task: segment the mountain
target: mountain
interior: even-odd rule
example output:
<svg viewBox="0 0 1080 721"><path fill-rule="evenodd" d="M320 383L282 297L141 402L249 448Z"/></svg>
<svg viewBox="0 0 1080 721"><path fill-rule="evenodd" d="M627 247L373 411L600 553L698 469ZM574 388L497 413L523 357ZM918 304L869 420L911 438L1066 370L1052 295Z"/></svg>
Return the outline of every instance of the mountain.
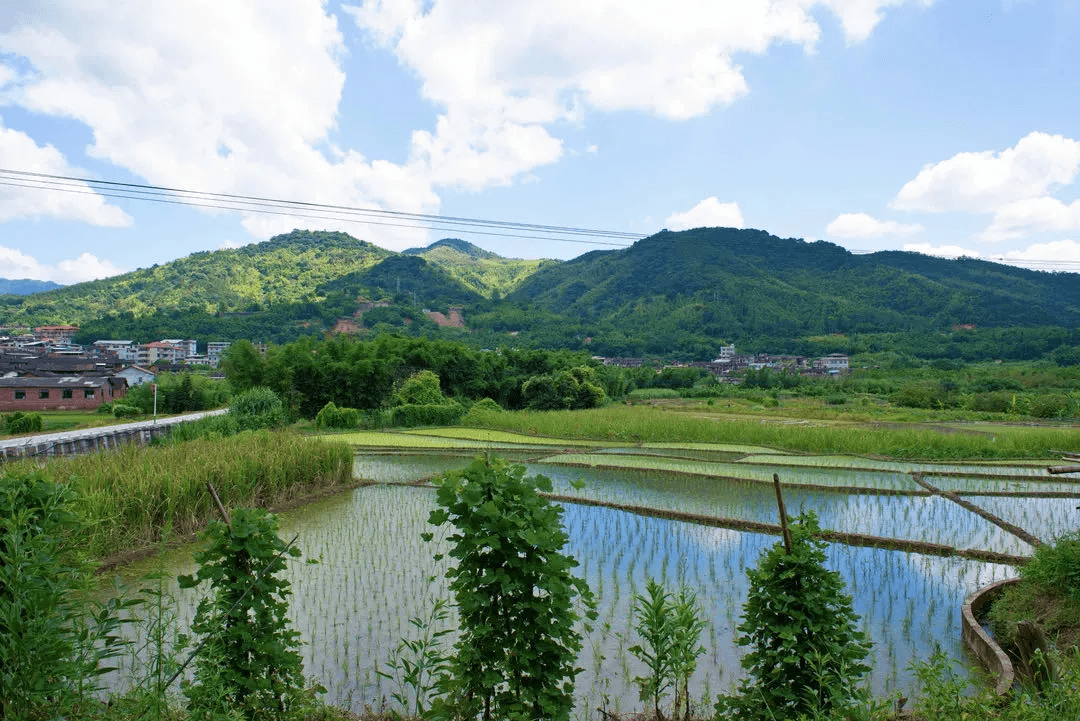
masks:
<svg viewBox="0 0 1080 721"><path fill-rule="evenodd" d="M77 284L11 302L0 297L0 322L13 323L65 322L78 325L110 313L130 313L137 318L161 311L248 312L279 304L317 301L316 286L346 274L372 267L392 253L343 233L298 230L263 242L234 249L199 252L171 262L100 280Z"/></svg>
<svg viewBox="0 0 1080 721"><path fill-rule="evenodd" d="M45 281L29 279L8 279L0 278L0 294L6 294L22 296L46 291L63 287L62 285L49 281Z"/></svg>
<svg viewBox="0 0 1080 721"><path fill-rule="evenodd" d="M498 298L512 292L541 267L557 264L557 261L511 259L505 258L460 239L446 238L435 242L425 248L412 248L405 250L403 254L422 257L431 263L440 267L467 287L486 298Z"/></svg>
<svg viewBox="0 0 1080 721"><path fill-rule="evenodd" d="M721 345L811 355L827 347L841 352L904 350L927 358L1041 357L1060 346L1080 346L1080 274L1034 271L970 259L951 260L895 251L856 255L835 244L777 237L759 229L701 228L679 232L663 231L624 249L591 252L569 261L526 261L502 258L456 238L396 254L342 233L296 231L242 248L199 253L160 266L28 296L0 296L0 324L75 323L82 328L78 343L113 336L144 341L162 337L282 342L339 327L420 335L454 334L486 348L511 343L519 347L567 348L611 356L667 355L696 359L714 358ZM460 307L465 328L440 328L424 310L448 314L451 306Z"/></svg>
<svg viewBox="0 0 1080 721"><path fill-rule="evenodd" d="M736 339L762 335L790 337L821 333L948 329L957 324L987 326L1080 325L1080 275L1040 272L969 259L950 260L911 253L891 252L856 255L832 243L779 238L760 230L704 228L680 232L662 231L625 249L589 253L562 264L541 268L506 298L512 302L537 306L549 312L624 331L636 326Z"/></svg>

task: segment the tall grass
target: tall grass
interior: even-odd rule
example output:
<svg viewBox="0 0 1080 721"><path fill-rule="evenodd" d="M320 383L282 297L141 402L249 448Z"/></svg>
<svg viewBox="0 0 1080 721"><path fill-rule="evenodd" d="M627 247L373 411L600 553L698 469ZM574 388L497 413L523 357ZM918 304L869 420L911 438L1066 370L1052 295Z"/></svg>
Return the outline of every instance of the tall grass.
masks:
<svg viewBox="0 0 1080 721"><path fill-rule="evenodd" d="M923 427L907 428L887 428L860 426L824 426L745 419L720 418L667 411L651 407L622 405L586 410L477 414L475 420L483 427L541 436L602 439L633 443L666 441L750 444L812 453L874 455L913 459L1046 458L1054 456L1049 450L1080 452L1080 435L1075 428L1053 427L1000 426L974 433L950 432Z"/></svg>
<svg viewBox="0 0 1080 721"><path fill-rule="evenodd" d="M314 490L348 482L352 476L353 454L348 445L303 437L284 432L259 431L225 438L203 438L176 444L145 447L130 444L113 451L51 460L44 469L54 482L66 483L78 493L77 509L89 522L89 534L82 548L99 558L121 551L148 546L158 540L169 518L174 533L184 535L200 529L217 513L205 484L212 481L226 507L273 505ZM31 461L24 461L4 469L11 471Z"/></svg>

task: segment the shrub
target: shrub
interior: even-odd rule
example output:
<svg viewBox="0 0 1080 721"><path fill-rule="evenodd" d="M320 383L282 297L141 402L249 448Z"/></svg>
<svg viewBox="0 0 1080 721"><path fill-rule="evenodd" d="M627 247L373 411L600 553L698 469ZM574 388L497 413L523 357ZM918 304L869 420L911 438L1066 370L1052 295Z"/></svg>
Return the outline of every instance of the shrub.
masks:
<svg viewBox="0 0 1080 721"><path fill-rule="evenodd" d="M1029 404L1028 415L1038 418L1066 418L1069 414L1071 405L1070 400L1067 396L1058 394L1050 394L1046 395L1042 395L1032 398Z"/></svg>
<svg viewBox="0 0 1080 721"><path fill-rule="evenodd" d="M455 529L448 539L455 564L447 573L459 616L460 633L434 710L451 718L520 719L568 720L573 704L573 679L580 670L575 664L582 645L582 637L575 627L580 619L576 598L584 602L588 618L596 617L591 593L584 582L570 573L578 562L561 551L569 540L561 522L562 508L537 493L553 489L550 480L541 476L526 479L524 467L496 459L475 461L465 470L448 473L437 481L436 507L428 521L436 527L449 522Z"/></svg>
<svg viewBox="0 0 1080 721"><path fill-rule="evenodd" d="M315 426L321 428L336 428L353 429L358 427L360 423L360 412L356 409L337 406L330 400L319 412L315 417Z"/></svg>
<svg viewBox="0 0 1080 721"><path fill-rule="evenodd" d="M124 646L119 637L119 614L134 604L116 599L108 604L91 602L88 609L85 595L91 586L92 569L69 539L81 533L82 523L71 511L75 497L69 487L50 483L39 470L28 474L9 473L0 478L0 718L51 718L63 716L66 708L97 688L92 680L102 674L101 662L119 655Z"/></svg>
<svg viewBox="0 0 1080 721"><path fill-rule="evenodd" d="M484 425L487 417L491 414L499 414L505 411L497 402L490 398L483 398L473 404L460 420L460 422L466 425Z"/></svg>
<svg viewBox="0 0 1080 721"><path fill-rule="evenodd" d="M869 667L863 662L870 649L864 633L857 629L858 617L853 610L850 596L845 595L839 573L825 569L824 542L813 538L819 527L812 511L797 517L791 526L792 547L790 554L781 540L763 554L756 569L747 570L751 588L744 608L738 644L752 649L740 662L748 674L739 687L737 695L719 697L716 709L719 718L760 721L819 714L850 706L862 695L857 687Z"/></svg>
<svg viewBox="0 0 1080 721"><path fill-rule="evenodd" d="M113 402L105 402L97 407L96 412L100 414L111 414L113 407Z"/></svg>
<svg viewBox="0 0 1080 721"><path fill-rule="evenodd" d="M1001 391L995 391L975 394L971 403L971 410L983 412L1003 413L1007 413L1015 407L1016 399L1016 394L1011 392Z"/></svg>
<svg viewBox="0 0 1080 721"><path fill-rule="evenodd" d="M235 420L240 430L247 430L280 426L284 424L285 418L284 406L280 397L272 390L264 386L256 386L245 391L234 397L230 406L229 413Z"/></svg>
<svg viewBox="0 0 1080 721"><path fill-rule="evenodd" d="M194 556L200 566L195 576L179 576L180 588L192 588L207 580L214 594L200 602L191 629L207 641L195 661L195 681L184 690L194 710L207 712L239 710L246 719L277 719L304 707L304 678L298 638L287 617L290 582L280 576L286 566L283 555L300 556L299 549L287 546L277 534L277 517L261 509L241 509L235 512L229 525L215 520L203 534L208 546Z"/></svg>
<svg viewBox="0 0 1080 721"><path fill-rule="evenodd" d="M20 411L16 411L3 416L3 427L9 434L28 433L42 430L43 426L41 414L32 412L28 413L24 413Z"/></svg>
<svg viewBox="0 0 1080 721"><path fill-rule="evenodd" d="M390 411L391 419L391 425L409 427L428 425L452 425L457 423L465 413L465 409L461 404L452 401L444 404L410 404L393 407Z"/></svg>
<svg viewBox="0 0 1080 721"><path fill-rule="evenodd" d="M113 417L120 418L131 417L139 415L142 413L141 409L135 406L118 403L114 403L112 410Z"/></svg>

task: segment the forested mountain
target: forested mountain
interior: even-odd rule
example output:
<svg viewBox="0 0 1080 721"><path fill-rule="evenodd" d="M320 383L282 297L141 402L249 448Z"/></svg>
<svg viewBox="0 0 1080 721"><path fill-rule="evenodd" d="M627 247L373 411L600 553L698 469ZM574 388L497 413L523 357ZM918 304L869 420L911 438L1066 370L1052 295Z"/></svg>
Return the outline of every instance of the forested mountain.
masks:
<svg viewBox="0 0 1080 721"><path fill-rule="evenodd" d="M263 242L234 249L201 252L164 264L105 279L72 285L27 298L0 297L0 317L4 323L26 323L62 322L79 325L110 313L130 313L136 317L171 311L219 313L250 312L278 304L311 302L317 299L315 289L319 285L348 273L371 267L391 254L386 250L339 232L294 231Z"/></svg>
<svg viewBox="0 0 1080 721"><path fill-rule="evenodd" d="M504 345L582 350L601 355L660 355L702 360L714 357L721 345L734 342L742 348L806 354L908 349L925 357L1040 357L1060 346L1080 346L1080 275L1032 271L971 259L950 260L897 251L857 255L830 243L778 238L763 231L716 228L659 233L622 250L591 252L567 262L506 260L458 239L445 239L425 248L395 254L341 233L297 231L240 249L199 253L161 266L26 297L0 297L0 323L73 323L81 325L80 343L108 336L144 341L162 337L283 342L334 328L340 318L351 318L357 331L462 337L483 348ZM461 307L465 328L439 328L423 311L448 312L449 306ZM379 304L355 316L360 298Z"/></svg>
<svg viewBox="0 0 1080 721"><path fill-rule="evenodd" d="M425 248L413 248L405 250L403 254L419 256L442 268L452 277L485 298L499 298L514 290L541 267L558 264L554 260L528 260L504 258L494 253L482 249L466 241L448 238L437 241Z"/></svg>
<svg viewBox="0 0 1080 721"><path fill-rule="evenodd" d="M0 278L0 295L5 294L17 295L21 296L56 289L64 286L53 282L29 279L10 279Z"/></svg>
<svg viewBox="0 0 1080 721"><path fill-rule="evenodd" d="M737 339L766 335L786 337L832 333L947 330L956 325L991 326L1080 325L1080 275L1039 272L970 259L949 260L912 253L890 252L856 255L831 243L778 238L760 230L714 228L658 233L623 250L594 252L538 271L506 299L592 323L624 329L631 324Z"/></svg>

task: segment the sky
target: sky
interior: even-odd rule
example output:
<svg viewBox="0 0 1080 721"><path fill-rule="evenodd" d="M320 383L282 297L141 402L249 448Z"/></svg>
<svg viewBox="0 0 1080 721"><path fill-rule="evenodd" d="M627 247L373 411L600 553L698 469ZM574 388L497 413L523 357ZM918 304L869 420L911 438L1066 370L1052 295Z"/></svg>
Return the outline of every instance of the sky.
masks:
<svg viewBox="0 0 1080 721"><path fill-rule="evenodd" d="M653 232L705 226L760 228L782 237L827 240L859 253L894 248L951 257L963 255L1054 271L1080 272L1080 2L1073 0L366 0L64 0L0 0L0 276L74 283L150 266L201 251L243 246L295 228L341 230L394 251L456 236L507 257L568 259L589 251L619 248ZM130 198L139 184L188 191ZM465 218L528 225L463 225L437 218ZM555 231L555 227L606 231L597 235Z"/></svg>

